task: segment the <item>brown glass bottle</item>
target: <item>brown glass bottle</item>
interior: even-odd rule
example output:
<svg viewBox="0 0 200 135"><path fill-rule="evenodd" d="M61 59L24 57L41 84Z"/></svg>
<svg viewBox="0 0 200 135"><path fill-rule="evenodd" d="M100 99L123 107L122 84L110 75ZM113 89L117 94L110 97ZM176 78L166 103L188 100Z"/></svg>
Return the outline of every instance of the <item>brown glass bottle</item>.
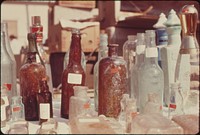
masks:
<svg viewBox="0 0 200 135"><path fill-rule="evenodd" d="M120 100L122 99L122 95L125 93L127 93L127 69L125 60L117 55L118 49L118 44L109 44L108 47L109 48L108 53L108 57L102 59L99 64L99 103L98 114L100 115L102 114L108 117L112 117L117 118L120 112L121 107L120 106Z"/></svg>
<svg viewBox="0 0 200 135"><path fill-rule="evenodd" d="M61 117L66 118L70 117L69 116L69 103L70 97L74 95L73 85L74 86L84 86L85 84L85 73L83 68L81 65L81 38L80 31L77 29L73 29L72 32L71 42L69 56L69 62L65 70L63 71L62 76L62 87L61 106Z"/></svg>
<svg viewBox="0 0 200 135"><path fill-rule="evenodd" d="M49 117L52 118L53 118L53 114L52 101L52 95L50 91L49 92L49 87L47 83L47 79L45 78L44 78L40 81L39 86L40 84L40 89L38 94L37 95L38 110L39 114L40 118L39 116L39 122L40 120L39 124L41 124L43 122L47 121L49 119L47 113L48 115L50 112L50 116ZM40 108L40 104L44 104L41 106L45 106L45 104L48 109L43 111L42 114ZM47 105L48 104L50 105Z"/></svg>
<svg viewBox="0 0 200 135"><path fill-rule="evenodd" d="M19 75L20 83L20 89L21 87L20 95L22 96L22 100L24 105L25 113L25 120L30 121L35 121L39 120L39 116L38 112L37 101L36 96L39 90L39 81L46 77L46 72L44 66L40 64L36 63L36 53L38 53L36 47L36 38L35 34L31 33L28 33L28 36L27 36L29 44L29 49L27 54L27 58L25 63L20 69L20 77Z"/></svg>

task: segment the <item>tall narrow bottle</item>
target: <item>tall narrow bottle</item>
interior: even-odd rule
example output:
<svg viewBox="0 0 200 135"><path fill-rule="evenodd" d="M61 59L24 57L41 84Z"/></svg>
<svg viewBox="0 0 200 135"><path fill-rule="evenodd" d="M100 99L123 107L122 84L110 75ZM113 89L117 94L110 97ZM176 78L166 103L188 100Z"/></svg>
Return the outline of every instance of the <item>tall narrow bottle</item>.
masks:
<svg viewBox="0 0 200 135"><path fill-rule="evenodd" d="M145 52L145 38L144 33L137 33L136 51L136 59L135 64L132 68L131 75L131 95L130 95L133 99L133 96L136 100L137 107L139 107L139 96L138 85L139 81L138 83L139 70L141 66L144 62Z"/></svg>
<svg viewBox="0 0 200 135"><path fill-rule="evenodd" d="M109 44L108 47L109 48L108 53L108 57L101 59L99 63L99 85L98 83L99 91L99 99L98 114L100 115L102 114L108 117L112 117L117 118L119 114L121 109L120 104L123 94L127 93L127 64L123 57L119 57L117 53L118 53L118 44Z"/></svg>
<svg viewBox="0 0 200 135"><path fill-rule="evenodd" d="M94 93L95 91L94 95L95 109L97 112L98 110L98 78L99 74L98 76L99 70L99 63L102 58L107 57L108 53L108 47L107 49L108 41L107 42L108 38L107 34L101 34L100 37L100 43L98 55L98 61L96 63L94 67Z"/></svg>
<svg viewBox="0 0 200 135"><path fill-rule="evenodd" d="M181 44L180 55L187 54L191 55L190 56L190 70L191 68L190 75L190 89L194 89L199 90L199 52L199 44L197 41L196 36L197 26L198 16L198 12L194 5L185 5L181 10L179 15L180 17L182 29L182 42Z"/></svg>
<svg viewBox="0 0 200 135"><path fill-rule="evenodd" d="M39 91L39 81L46 77L46 72L44 66L36 62L36 53L38 53L36 50L36 37L34 33L28 33L28 36L27 36L29 43L29 49L27 55L26 63L20 68L20 84L21 92L20 92L24 106L25 112L25 120L30 121L35 121L39 120L39 116L38 112L37 101L36 96Z"/></svg>
<svg viewBox="0 0 200 135"><path fill-rule="evenodd" d="M62 86L61 105L61 117L65 118L69 118L69 103L70 97L74 95L73 85L74 86L84 86L85 84L85 72L81 64L81 39L80 30L76 29L73 29L72 32L71 42L69 56L69 62L65 70L63 71L62 76Z"/></svg>
<svg viewBox="0 0 200 135"><path fill-rule="evenodd" d="M159 66L158 63L157 58L158 60L158 52L156 47L155 38L155 31L153 30L146 30L145 39L146 37L146 43L145 58L144 63L139 71L140 76L139 77L139 102L140 106L139 108L139 112L142 113L144 112L144 108L148 101L148 95L151 94L157 95L157 99L154 99L157 101L161 108L162 108L163 99L164 81L163 72Z"/></svg>
<svg viewBox="0 0 200 135"><path fill-rule="evenodd" d="M10 44L8 33L8 26L6 22L2 22L1 25L1 31L4 31L5 33L5 39L6 45L6 49L11 59L12 76L12 89L11 87L13 95L14 96L18 95L17 94L17 91L16 78L17 80L16 75L16 70L17 72L16 65L16 61L12 50Z"/></svg>
<svg viewBox="0 0 200 135"><path fill-rule="evenodd" d="M123 57L127 64L128 76L128 94L132 93L131 92L131 70L135 63L136 49L136 41L135 37L136 39L135 35L128 35L127 38L128 36L128 40L124 43L123 48Z"/></svg>

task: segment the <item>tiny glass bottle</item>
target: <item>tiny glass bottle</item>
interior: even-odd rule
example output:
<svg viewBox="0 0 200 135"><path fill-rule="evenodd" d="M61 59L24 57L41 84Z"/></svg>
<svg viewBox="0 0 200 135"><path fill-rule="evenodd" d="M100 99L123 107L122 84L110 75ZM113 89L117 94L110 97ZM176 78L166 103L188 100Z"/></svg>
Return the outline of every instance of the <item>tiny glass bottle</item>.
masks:
<svg viewBox="0 0 200 135"><path fill-rule="evenodd" d="M99 67L99 63L102 58L107 57L108 53L108 46L107 48L108 42L108 35L106 34L100 34L100 43L98 55L98 60L95 65L94 68L94 98L95 106L95 110L98 111L98 77Z"/></svg>
<svg viewBox="0 0 200 135"><path fill-rule="evenodd" d="M29 43L29 49L27 55L26 63L20 68L20 72L19 76L20 82L20 87L21 89L20 93L22 97L22 101L24 105L25 113L25 120L30 121L35 121L39 120L39 118L37 102L36 96L39 91L39 81L46 77L46 72L44 66L39 63L36 62L36 53L38 53L36 49L36 37L34 33L28 33L28 36L27 36Z"/></svg>
<svg viewBox="0 0 200 135"><path fill-rule="evenodd" d="M144 108L146 104L148 101L148 94L150 93L154 93L156 94L158 98L158 102L161 107L162 107L163 101L164 80L163 73L162 69L159 67L157 59L158 57L158 51L155 42L155 31L153 30L146 30L145 36L146 40L146 46L144 63L139 71L140 76L139 77L139 100L139 112L142 113L144 112ZM162 112L161 110L160 112Z"/></svg>
<svg viewBox="0 0 200 135"><path fill-rule="evenodd" d="M17 95L17 90L16 79L17 81L16 74L16 70L17 72L16 65L16 61L12 50L11 47L8 35L8 26L6 22L1 22L1 31L5 32L5 39L6 45L6 49L9 55L11 60L11 63L12 67L11 65L12 71L12 94L13 96Z"/></svg>
<svg viewBox="0 0 200 135"><path fill-rule="evenodd" d="M74 95L73 85L74 86L84 86L85 84L85 72L81 64L81 35L80 30L76 29L73 29L72 32L72 38L70 47L69 58L69 62L65 70L63 71L62 76L62 86L61 105L61 117L66 118L70 117L69 116L69 103L70 97Z"/></svg>
<svg viewBox="0 0 200 135"><path fill-rule="evenodd" d="M99 101L98 114L100 115L102 114L108 117L112 117L117 118L119 114L121 109L120 104L123 94L127 93L127 64L123 57L119 57L117 53L118 53L118 44L109 44L108 47L108 57L101 59L99 65L99 85L98 83L99 89Z"/></svg>
<svg viewBox="0 0 200 135"><path fill-rule="evenodd" d="M131 73L131 92L130 96L131 98L135 98L137 102L137 106L139 107L139 98L138 83L138 78L139 74L138 73L140 72L138 72L141 66L144 62L145 52L145 38L144 33L137 33L136 51L136 55L135 58L136 56L135 64L132 68Z"/></svg>
<svg viewBox="0 0 200 135"><path fill-rule="evenodd" d="M40 118L39 120L40 122L38 123L42 124L40 123L47 121L50 117L51 118L53 118L53 114L52 99L52 95L50 91L49 92L49 87L47 83L47 79L45 78L43 78L40 82L40 89L38 93L37 92L37 97L38 111L40 115L39 114ZM48 113L50 113L50 115L48 119L48 117L46 117L44 120L44 116L41 115L43 115L48 116L47 115ZM45 110L43 111L41 111L41 109L43 110ZM44 111L45 111L47 112L45 113ZM42 106L43 108L40 107ZM41 104L43 105L40 105ZM47 109L44 109L45 108Z"/></svg>
<svg viewBox="0 0 200 135"><path fill-rule="evenodd" d="M23 120L24 118L24 106L22 102L22 97L20 96L16 96L12 97L11 112L12 110L12 121L14 121Z"/></svg>
<svg viewBox="0 0 200 135"><path fill-rule="evenodd" d="M136 36L134 35L128 35L127 38L128 36L128 40L124 43L123 48L123 57L127 64L128 76L128 87L127 89L129 94L131 93L130 88L131 90L131 70L134 65L136 60L135 61L136 57L135 59L136 53Z"/></svg>

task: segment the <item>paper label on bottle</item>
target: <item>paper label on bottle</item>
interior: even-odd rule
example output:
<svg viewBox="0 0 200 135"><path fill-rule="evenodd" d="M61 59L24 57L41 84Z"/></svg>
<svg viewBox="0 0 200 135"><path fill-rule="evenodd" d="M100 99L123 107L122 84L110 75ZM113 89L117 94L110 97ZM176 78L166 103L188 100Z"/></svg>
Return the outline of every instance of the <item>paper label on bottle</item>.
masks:
<svg viewBox="0 0 200 135"><path fill-rule="evenodd" d="M140 45L136 46L136 54L139 55L143 53L144 53L145 49L145 45Z"/></svg>
<svg viewBox="0 0 200 135"><path fill-rule="evenodd" d="M145 56L148 58L153 58L158 57L158 51L156 47L152 47L150 48L146 48Z"/></svg>
<svg viewBox="0 0 200 135"><path fill-rule="evenodd" d="M171 104L170 103L169 108L176 109L176 104Z"/></svg>
<svg viewBox="0 0 200 135"><path fill-rule="evenodd" d="M12 87L12 84L6 83L2 84L4 85L5 88L6 86L6 90L11 91Z"/></svg>
<svg viewBox="0 0 200 135"><path fill-rule="evenodd" d="M87 119L81 118L80 117L79 122L84 122L82 123L87 122L85 123L90 122L100 122L100 120L98 119L93 118Z"/></svg>
<svg viewBox="0 0 200 135"><path fill-rule="evenodd" d="M2 96L4 97L1 97L4 102L4 105L2 106L8 106L9 104L8 97L6 96Z"/></svg>
<svg viewBox="0 0 200 135"><path fill-rule="evenodd" d="M1 121L7 120L6 119L6 110L5 106L1 106Z"/></svg>
<svg viewBox="0 0 200 135"><path fill-rule="evenodd" d="M40 103L40 107L39 105L40 109L40 118L43 119L49 119L50 117L50 104L48 103Z"/></svg>
<svg viewBox="0 0 200 135"><path fill-rule="evenodd" d="M20 106L15 106L17 107L13 107L13 112L18 112L22 109L21 108Z"/></svg>
<svg viewBox="0 0 200 135"><path fill-rule="evenodd" d="M68 76L68 80L66 81L70 84L81 84L82 80L82 74L69 73Z"/></svg>

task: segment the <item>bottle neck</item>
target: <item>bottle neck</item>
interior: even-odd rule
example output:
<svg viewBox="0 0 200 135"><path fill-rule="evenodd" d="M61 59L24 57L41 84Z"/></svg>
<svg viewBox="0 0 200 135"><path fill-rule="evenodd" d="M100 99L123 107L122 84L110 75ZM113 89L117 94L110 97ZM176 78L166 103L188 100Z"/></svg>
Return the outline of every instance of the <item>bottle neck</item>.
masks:
<svg viewBox="0 0 200 135"><path fill-rule="evenodd" d="M1 55L5 56L5 54L8 55L8 53L6 49L5 35L5 34L6 33L1 31Z"/></svg>
<svg viewBox="0 0 200 135"><path fill-rule="evenodd" d="M143 62L144 64L144 60L145 56L143 52L142 54L136 55L136 62L135 64L138 68Z"/></svg>
<svg viewBox="0 0 200 135"><path fill-rule="evenodd" d="M108 55L109 57L118 56L118 46L107 46L109 47L108 51Z"/></svg>
<svg viewBox="0 0 200 135"><path fill-rule="evenodd" d="M70 47L69 58L69 64L79 64L80 66L81 62L81 38L80 34L72 34L72 39Z"/></svg>
<svg viewBox="0 0 200 135"><path fill-rule="evenodd" d="M100 48L98 54L98 60L100 60L105 57L108 56L108 50L107 46L100 46Z"/></svg>
<svg viewBox="0 0 200 135"><path fill-rule="evenodd" d="M49 85L48 87L47 83L41 82L43 83L41 87L40 86L40 91L41 93L45 92L49 92Z"/></svg>

